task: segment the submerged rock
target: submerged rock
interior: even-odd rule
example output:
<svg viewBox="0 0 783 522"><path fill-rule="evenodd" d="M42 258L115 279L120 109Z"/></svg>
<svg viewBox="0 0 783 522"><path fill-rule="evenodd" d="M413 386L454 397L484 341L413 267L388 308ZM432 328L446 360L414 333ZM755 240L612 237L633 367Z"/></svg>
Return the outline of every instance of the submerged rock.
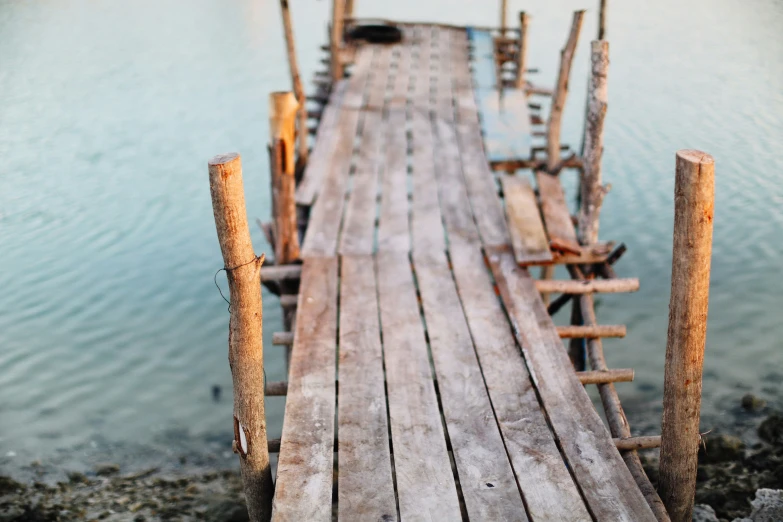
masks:
<svg viewBox="0 0 783 522"><path fill-rule="evenodd" d="M742 397L741 404L743 409L754 412L763 409L766 405L766 401L750 393L748 393Z"/></svg>
<svg viewBox="0 0 783 522"><path fill-rule="evenodd" d="M740 438L729 435L721 434L707 438L705 443L699 448L699 461L703 463L715 463L737 461L741 460L744 456L745 445Z"/></svg>
<svg viewBox="0 0 783 522"><path fill-rule="evenodd" d="M102 463L96 465L94 469L96 474L99 476L109 476L118 473L120 470L120 466L116 464L112 463Z"/></svg>
<svg viewBox="0 0 783 522"><path fill-rule="evenodd" d="M208 522L249 522L249 517L248 512L244 501L233 497L221 496L210 499L209 506L204 514L204 519Z"/></svg>
<svg viewBox="0 0 783 522"><path fill-rule="evenodd" d="M783 444L783 415L778 413L774 413L767 417L761 424L758 429L758 434L761 439L771 444Z"/></svg>
<svg viewBox="0 0 783 522"><path fill-rule="evenodd" d="M24 485L6 476L0 476L0 496L17 492L26 489Z"/></svg>
<svg viewBox="0 0 783 522"><path fill-rule="evenodd" d="M714 510L711 506L704 504L698 504L694 506L692 522L720 522Z"/></svg>

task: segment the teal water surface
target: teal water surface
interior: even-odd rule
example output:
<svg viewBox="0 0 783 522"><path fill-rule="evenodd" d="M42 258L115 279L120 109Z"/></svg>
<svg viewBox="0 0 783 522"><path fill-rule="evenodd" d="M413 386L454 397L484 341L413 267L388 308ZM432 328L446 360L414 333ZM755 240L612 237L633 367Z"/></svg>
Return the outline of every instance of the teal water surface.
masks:
<svg viewBox="0 0 783 522"><path fill-rule="evenodd" d="M236 150L242 154L249 218L269 219L267 94L290 88L277 1L166 0L125 2L0 0L0 471L24 472L35 459L67 470L84 468L98 458L139 466L200 453L206 465L231 465L231 381L226 354L228 314L212 280L222 263L212 217L206 163L213 154ZM775 1L631 0L610 3L608 32L611 60L604 178L613 185L602 215L601 238L624 241L630 249L616 268L620 276L640 276L643 289L637 294L600 297L601 322L627 324L628 338L604 343L610 366L636 368L636 381L619 387L633 427L654 433L659 422L670 279L674 152L682 148L700 148L716 158L716 207L712 287L704 385L703 428L731 429L737 422L739 397L749 390L782 407L783 352L778 304L783 284L777 276L783 253L783 157L780 152L783 134L783 4ZM541 69L532 81L551 86L574 8L588 9L572 77L563 141L579 145L590 40L596 32L597 1L560 1L534 5L511 0L509 10L530 12L530 65ZM498 17L495 3L399 0L393 3L359 0L358 15L494 25ZM321 66L319 45L325 41L329 1L292 3L297 41L305 79ZM282 322L275 297L264 294L267 378L284 379L283 353L269 341ZM267 404L272 436L280 436L284 400L272 397ZM256 226L251 229L257 253L270 251ZM223 389L221 400L211 398L213 385Z"/></svg>

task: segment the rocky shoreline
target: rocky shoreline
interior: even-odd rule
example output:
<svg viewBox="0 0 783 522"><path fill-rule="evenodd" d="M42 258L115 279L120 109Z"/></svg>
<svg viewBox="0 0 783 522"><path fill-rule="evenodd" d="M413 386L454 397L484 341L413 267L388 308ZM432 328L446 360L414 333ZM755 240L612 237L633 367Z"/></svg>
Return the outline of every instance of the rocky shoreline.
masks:
<svg viewBox="0 0 783 522"><path fill-rule="evenodd" d="M23 484L0 474L0 522L33 522L99 520L140 522L158 520L241 522L248 521L240 475L236 470L206 471L202 468L171 470L147 469L131 474L123 474L117 464L105 463L95 465L89 473L70 472L65 479L52 484L34 480ZM742 520L749 521L783 520L783 511L771 516L763 514L777 501L783 509L783 481L783 413L766 411L764 404L747 395L742 402L743 410L754 414L756 429L753 437L745 436L746 441L727 433L709 433L704 436L704 443L700 450L696 497L698 520L709 522ZM642 455L646 470L654 484L657 478L658 460L655 451Z"/></svg>

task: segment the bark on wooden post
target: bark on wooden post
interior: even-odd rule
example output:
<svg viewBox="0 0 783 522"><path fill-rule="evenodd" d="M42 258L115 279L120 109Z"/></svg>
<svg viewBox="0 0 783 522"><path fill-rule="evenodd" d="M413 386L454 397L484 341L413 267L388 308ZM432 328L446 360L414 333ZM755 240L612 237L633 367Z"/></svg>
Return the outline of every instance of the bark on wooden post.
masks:
<svg viewBox="0 0 783 522"><path fill-rule="evenodd" d="M608 52L609 48L607 41L593 41L591 48L591 75L588 88L587 110L583 142L583 166L580 186L581 190L578 220L579 242L584 245L595 244L598 240L600 208L607 189L602 185L601 162L604 145L603 132L608 100L607 89L607 78L609 62Z"/></svg>
<svg viewBox="0 0 783 522"><path fill-rule="evenodd" d="M295 193L294 131L296 114L299 107L293 92L278 92L270 94L270 135L271 139L270 152L273 216L273 233L276 265L288 264L299 259L300 253L296 214Z"/></svg>
<svg viewBox="0 0 783 522"><path fill-rule="evenodd" d="M529 20L529 16L523 11L519 13L519 21L520 25L519 30L519 37L517 61L517 67L516 88L521 89L525 88L525 75L527 64L527 31Z"/></svg>
<svg viewBox="0 0 783 522"><path fill-rule="evenodd" d="M691 521L695 493L703 362L706 337L714 203L714 159L708 154L694 150L680 150L676 156L675 205L671 293L665 371L659 492L673 522Z"/></svg>
<svg viewBox="0 0 783 522"><path fill-rule="evenodd" d="M501 0L500 13L500 20L501 36L505 36L507 27L507 0Z"/></svg>
<svg viewBox="0 0 783 522"><path fill-rule="evenodd" d="M606 14L607 0L600 0L599 17L599 25L597 39L600 40L606 40Z"/></svg>
<svg viewBox="0 0 783 522"><path fill-rule="evenodd" d="M567 42L561 53L561 59L557 82L554 92L546 131L547 145L547 169L551 172L555 172L556 168L560 162L560 137L562 113L564 108L567 96L569 75L584 15L584 10L574 12L572 24Z"/></svg>
<svg viewBox="0 0 783 522"><path fill-rule="evenodd" d="M333 84L343 78L342 60L341 51L342 43L345 0L333 0L332 9L332 20L330 40L330 51L331 55L330 64L331 77Z"/></svg>
<svg viewBox="0 0 783 522"><path fill-rule="evenodd" d="M262 309L260 274L263 256L255 257L247 221L240 156L236 153L214 156L209 163L209 177L214 217L228 282L230 298L229 344L229 361L232 374L234 395L234 437L235 447L240 456L241 471L250 519L254 521L266 521L270 519L273 494L273 485L268 451L264 401L264 383Z"/></svg>
<svg viewBox="0 0 783 522"><path fill-rule="evenodd" d="M308 136L306 100L303 85L301 79L295 48L295 44L291 16L289 8L288 0L280 0L283 23L286 42L287 55L294 93L299 104L299 133L298 138L299 166L303 168L306 165L308 157Z"/></svg>

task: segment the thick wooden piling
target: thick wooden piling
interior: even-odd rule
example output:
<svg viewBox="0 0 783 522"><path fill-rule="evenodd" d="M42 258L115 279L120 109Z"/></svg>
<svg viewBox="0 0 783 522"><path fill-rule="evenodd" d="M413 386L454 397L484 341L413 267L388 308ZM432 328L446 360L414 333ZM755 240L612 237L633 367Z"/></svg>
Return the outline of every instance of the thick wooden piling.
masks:
<svg viewBox="0 0 783 522"><path fill-rule="evenodd" d="M572 24L568 39L562 51L557 83L553 94L546 134L547 144L547 169L551 172L555 172L560 162L560 137L562 114L567 97L569 76L584 16L584 10L574 12Z"/></svg>
<svg viewBox="0 0 783 522"><path fill-rule="evenodd" d="M273 493L273 486L268 449L264 403L264 382L262 308L260 273L264 255L256 257L253 249L247 220L240 155L234 153L215 156L209 163L209 177L214 217L229 287L230 301L229 342L229 361L232 374L234 395L234 445L240 456L241 471L250 519L254 521L266 521L270 519Z"/></svg>
<svg viewBox="0 0 783 522"><path fill-rule="evenodd" d="M665 371L659 492L673 522L691 521L694 499L696 478L703 361L706 338L714 204L714 159L708 154L694 150L680 150L676 156L675 205L671 294Z"/></svg>
<svg viewBox="0 0 783 522"><path fill-rule="evenodd" d="M292 87L299 105L298 113L299 117L298 149L299 155L298 160L300 169L306 165L308 157L308 140L306 98L300 74L296 53L292 22L290 13L288 0L280 0L283 24L286 43L286 47L290 73L292 81Z"/></svg>
<svg viewBox="0 0 783 522"><path fill-rule="evenodd" d="M270 155L273 219L273 228L275 259L276 265L286 265L298 260L300 255L300 246L297 226L295 196L295 171L294 148L295 120L299 105L293 93L289 92L270 93L269 103L270 107Z"/></svg>
<svg viewBox="0 0 783 522"><path fill-rule="evenodd" d="M593 41L591 47L591 74L589 82L586 120L584 134L583 167L580 185L581 195L581 203L578 216L578 234L580 243L584 245L595 244L598 240L600 208L604 197L608 190L602 183L601 162L604 145L603 132L608 102L607 87L607 78L609 63L609 46L607 41Z"/></svg>
<svg viewBox="0 0 783 522"><path fill-rule="evenodd" d="M528 28L529 18L525 11L519 12L519 36L518 45L517 64L516 89L523 89L526 84L525 76L527 65L527 48Z"/></svg>
<svg viewBox="0 0 783 522"><path fill-rule="evenodd" d="M607 0L600 0L599 15L598 33L597 38L599 40L606 40L606 20Z"/></svg>

